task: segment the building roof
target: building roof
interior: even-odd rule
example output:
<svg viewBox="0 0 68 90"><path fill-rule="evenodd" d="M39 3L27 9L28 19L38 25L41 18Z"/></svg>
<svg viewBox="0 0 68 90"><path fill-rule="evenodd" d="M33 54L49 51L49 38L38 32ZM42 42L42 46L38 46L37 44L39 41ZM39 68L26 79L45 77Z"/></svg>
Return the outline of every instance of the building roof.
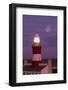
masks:
<svg viewBox="0 0 68 90"><path fill-rule="evenodd" d="M23 71L36 71L34 72L39 71L41 71L45 66L46 68L46 65L34 67L31 66L33 65L24 65L23 67Z"/></svg>

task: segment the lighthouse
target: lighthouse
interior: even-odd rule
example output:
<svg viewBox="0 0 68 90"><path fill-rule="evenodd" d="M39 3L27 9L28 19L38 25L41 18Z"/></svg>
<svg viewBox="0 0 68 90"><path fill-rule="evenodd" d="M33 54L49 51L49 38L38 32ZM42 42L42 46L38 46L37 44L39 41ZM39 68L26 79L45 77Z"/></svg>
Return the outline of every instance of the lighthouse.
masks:
<svg viewBox="0 0 68 90"><path fill-rule="evenodd" d="M39 34L35 34L34 38L33 39L32 52L33 56L32 57L32 66L34 67L38 66L41 62L41 45L40 38Z"/></svg>

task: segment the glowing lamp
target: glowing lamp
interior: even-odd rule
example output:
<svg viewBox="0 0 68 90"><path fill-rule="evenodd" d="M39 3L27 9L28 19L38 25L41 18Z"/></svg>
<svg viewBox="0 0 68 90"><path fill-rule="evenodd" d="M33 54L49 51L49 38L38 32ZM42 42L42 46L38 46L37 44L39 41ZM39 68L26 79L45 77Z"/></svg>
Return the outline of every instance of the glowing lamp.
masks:
<svg viewBox="0 0 68 90"><path fill-rule="evenodd" d="M33 40L34 43L40 43L40 39L39 34L36 34Z"/></svg>

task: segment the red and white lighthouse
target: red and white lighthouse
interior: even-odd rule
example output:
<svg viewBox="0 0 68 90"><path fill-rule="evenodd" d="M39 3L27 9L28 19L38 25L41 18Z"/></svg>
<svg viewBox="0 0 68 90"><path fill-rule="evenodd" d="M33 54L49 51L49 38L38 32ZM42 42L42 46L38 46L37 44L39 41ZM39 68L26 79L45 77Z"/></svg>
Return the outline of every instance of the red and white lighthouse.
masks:
<svg viewBox="0 0 68 90"><path fill-rule="evenodd" d="M35 37L33 39L32 51L33 55L32 60L32 65L33 67L38 66L41 62L41 45L40 38L39 34L35 34Z"/></svg>

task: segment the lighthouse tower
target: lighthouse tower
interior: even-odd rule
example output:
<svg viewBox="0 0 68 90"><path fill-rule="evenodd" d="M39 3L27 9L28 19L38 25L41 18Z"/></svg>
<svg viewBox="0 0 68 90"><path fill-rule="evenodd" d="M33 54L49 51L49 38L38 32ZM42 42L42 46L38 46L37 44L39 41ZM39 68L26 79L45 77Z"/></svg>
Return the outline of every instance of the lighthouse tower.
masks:
<svg viewBox="0 0 68 90"><path fill-rule="evenodd" d="M35 37L33 39L32 52L33 55L32 60L32 66L34 67L38 66L41 62L41 45L40 38L39 34L35 34Z"/></svg>

